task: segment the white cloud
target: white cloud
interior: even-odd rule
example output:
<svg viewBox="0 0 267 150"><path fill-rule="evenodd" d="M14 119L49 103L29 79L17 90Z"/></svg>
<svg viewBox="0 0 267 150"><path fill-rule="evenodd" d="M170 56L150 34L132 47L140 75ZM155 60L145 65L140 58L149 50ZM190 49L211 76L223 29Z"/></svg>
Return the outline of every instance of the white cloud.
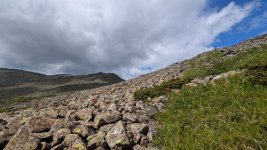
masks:
<svg viewBox="0 0 267 150"><path fill-rule="evenodd" d="M206 7L209 1L205 0L190 0L184 1L168 0L164 1L156 0L110 0L106 1L102 0L78 0L74 1L56 0L34 1L36 0L9 0L0 2L0 43L0 47L5 47L5 49L0 49L0 59L5 66L32 70L49 73L90 73L102 71L105 72L114 72L126 78L133 77L148 72L150 69L141 69L150 67L155 70L174 62L190 57L209 48L219 34L228 31L235 25L247 16L256 5L256 1L250 2L243 6L239 6L232 2L220 11L207 11Z"/></svg>

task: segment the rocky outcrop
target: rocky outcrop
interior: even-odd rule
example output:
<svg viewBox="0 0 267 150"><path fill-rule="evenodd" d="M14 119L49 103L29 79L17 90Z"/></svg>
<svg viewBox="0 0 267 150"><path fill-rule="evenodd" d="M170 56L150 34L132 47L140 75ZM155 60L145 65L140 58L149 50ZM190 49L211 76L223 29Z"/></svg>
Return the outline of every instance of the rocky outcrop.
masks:
<svg viewBox="0 0 267 150"><path fill-rule="evenodd" d="M156 113L165 111L165 104L169 99L163 95L157 98L151 99L147 102L133 99L133 94L135 90L154 86L158 85L164 81L179 77L183 71L187 69L186 60L169 66L158 71L147 74L138 78L129 80L118 84L113 85L91 90L82 91L66 95L59 96L52 98L46 98L36 102L32 102L29 106L33 107L22 111L18 111L7 113L0 113L0 148L5 148L6 150L21 149L29 150L32 149L51 149L55 150L64 149L78 150L89 149L120 149L149 150L155 149L153 142L157 136L157 129L159 126L155 119ZM230 76L239 72L231 72L215 76L211 76L204 79L194 79L186 86L193 86L204 85L210 82L216 82L216 80ZM257 46L267 42L267 36L266 35L256 39ZM235 47L228 47L235 53L229 53L225 56L240 52L239 51L242 44ZM226 53L226 48L221 50Z"/></svg>

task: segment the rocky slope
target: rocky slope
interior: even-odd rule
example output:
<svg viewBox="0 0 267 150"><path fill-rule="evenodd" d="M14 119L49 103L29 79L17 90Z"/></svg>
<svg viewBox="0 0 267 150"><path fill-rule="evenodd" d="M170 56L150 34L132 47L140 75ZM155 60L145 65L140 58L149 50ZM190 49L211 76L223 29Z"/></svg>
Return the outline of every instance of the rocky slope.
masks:
<svg viewBox="0 0 267 150"><path fill-rule="evenodd" d="M37 73L20 70L3 68L0 68L0 100L5 100L23 96L32 97L41 97L55 95L65 92L81 90L90 89L106 85L108 85L125 81L115 74L109 73L100 73L85 75L69 75L65 74L57 75L48 75Z"/></svg>
<svg viewBox="0 0 267 150"><path fill-rule="evenodd" d="M82 91L70 94L59 96L52 98L46 98L37 102L35 101L25 104L25 106L19 105L17 109L31 107L24 110L8 112L0 114L0 147L6 150L21 149L52 149L56 150L61 149L77 149L81 150L86 149L133 149L137 150L150 149L160 149L160 147L156 148L153 144L153 140L156 134L156 128L159 126L155 119L155 115L159 112L164 111L164 104L169 100L163 96L151 100L151 103L146 103L140 100L135 100L133 96L134 91L144 88L151 87L158 85L164 81L179 77L183 71L188 70L187 61L183 61L171 65L158 71L147 74L138 78L113 85L90 90ZM253 47L258 47L267 42L267 34L254 39L246 41L240 44L220 49L220 50L227 58L238 53L242 50L246 50ZM227 73L222 75L209 77L209 82L223 76L227 76ZM205 56L209 51L191 59L193 60L199 57ZM193 82L187 86L194 86Z"/></svg>

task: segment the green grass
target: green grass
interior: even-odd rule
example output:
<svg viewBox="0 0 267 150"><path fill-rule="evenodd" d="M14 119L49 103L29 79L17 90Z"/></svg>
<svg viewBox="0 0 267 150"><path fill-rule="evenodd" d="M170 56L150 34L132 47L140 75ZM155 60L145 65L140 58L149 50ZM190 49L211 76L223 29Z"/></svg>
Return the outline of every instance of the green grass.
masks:
<svg viewBox="0 0 267 150"><path fill-rule="evenodd" d="M216 50L211 52L206 55L195 58L187 62L189 69L184 72L183 74L183 78L185 81L189 81L195 78L201 78L205 77L209 75L214 75L234 70L249 69L257 68L260 67L267 66L267 45L263 45L262 47L257 48L253 48L249 50L240 52L240 53L233 57L223 57L223 55L220 51Z"/></svg>
<svg viewBox="0 0 267 150"><path fill-rule="evenodd" d="M151 88L139 90L135 91L135 98L144 100L151 96L151 98L163 95L168 95L170 99L167 105L166 111L158 115L158 120L162 126L159 130L159 134L155 142L157 144L168 150L179 149L267 149L267 45L257 48L252 48L251 50L243 51L234 56L226 57L218 50L210 52L192 59L187 62L188 69L183 73L178 85L171 88L174 89L181 89L180 93L174 93L163 91L164 84ZM227 79L221 79L214 84L202 85L195 87L188 87L182 86L196 78L204 78L210 75L215 75L234 70L245 70L245 72L233 76ZM167 81L168 85L175 85L174 81Z"/></svg>
<svg viewBox="0 0 267 150"><path fill-rule="evenodd" d="M246 75L237 75L236 76L226 79L218 81L216 85L200 86L182 89L179 94L172 94L170 102L167 107L166 112L162 113L158 116L158 121L164 126L159 131L159 137L156 141L157 144L161 145L166 149L246 149L250 148L255 149L267 149L267 87L260 84L256 84L250 80Z"/></svg>

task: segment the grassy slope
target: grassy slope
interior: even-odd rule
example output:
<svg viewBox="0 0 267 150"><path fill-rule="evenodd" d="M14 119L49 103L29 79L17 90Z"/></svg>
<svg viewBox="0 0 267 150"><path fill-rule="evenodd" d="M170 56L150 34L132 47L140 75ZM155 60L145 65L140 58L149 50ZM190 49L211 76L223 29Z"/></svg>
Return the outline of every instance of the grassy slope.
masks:
<svg viewBox="0 0 267 150"><path fill-rule="evenodd" d="M183 87L179 93L172 93L164 91L161 85L158 87L137 91L135 93L135 98L144 100L149 96L155 97L166 93L170 97L170 101L166 108L166 112L159 114L158 119L162 126L159 132L159 137L155 142L167 149L246 149L250 148L255 149L267 149L267 47L266 45L261 48L254 48L250 50L242 52L234 57L225 57L218 51L211 52L188 61L188 70L184 72L182 78L173 81L178 81L185 84L196 78L203 78L210 75L214 75L233 70L248 69L245 73L234 76L228 79L222 79L217 81L215 85L200 86L194 87ZM173 84L169 80L168 85ZM156 96L150 93L158 93Z"/></svg>

